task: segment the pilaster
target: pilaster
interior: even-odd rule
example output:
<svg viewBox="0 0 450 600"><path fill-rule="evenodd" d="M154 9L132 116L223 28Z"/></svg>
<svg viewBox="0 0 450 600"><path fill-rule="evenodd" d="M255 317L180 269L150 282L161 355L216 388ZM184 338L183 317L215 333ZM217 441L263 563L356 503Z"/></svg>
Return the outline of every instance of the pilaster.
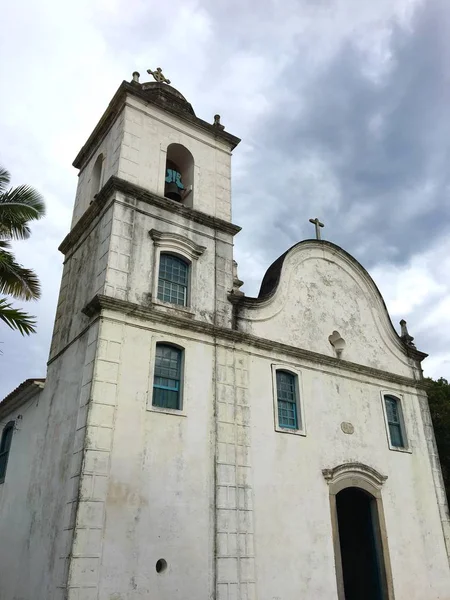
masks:
<svg viewBox="0 0 450 600"><path fill-rule="evenodd" d="M256 600L255 580L252 475L250 453L251 436L250 423L250 408L248 400L248 355L231 348L217 347L216 362L216 578L217 600Z"/></svg>

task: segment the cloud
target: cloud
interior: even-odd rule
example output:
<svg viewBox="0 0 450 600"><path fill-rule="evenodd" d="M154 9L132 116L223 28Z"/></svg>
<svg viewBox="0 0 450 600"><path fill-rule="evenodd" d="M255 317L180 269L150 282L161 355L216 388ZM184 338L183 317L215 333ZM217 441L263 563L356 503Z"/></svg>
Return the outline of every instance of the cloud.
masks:
<svg viewBox="0 0 450 600"><path fill-rule="evenodd" d="M27 340L2 328L0 398L27 377L44 374L63 258L56 249L68 230L77 179L71 162L96 123L122 79L130 79L132 71L161 65L176 87L191 101L197 114L208 121L218 111L227 130L244 138L233 159L233 220L244 228L236 239L236 256L247 294L255 295L267 266L295 242L314 235L308 218L317 216L325 221L324 237L344 247L367 267L381 288L394 315L407 318L418 345L434 356L427 360L436 374L450 375L450 359L443 328L449 293L444 272L436 270L437 261L444 269L449 229L449 189L450 91L445 73L450 57L450 9L443 0L284 0L217 0L174 0L150 5L144 0L83 0L67 2L24 0L4 6L0 52L10 60L0 63L0 76L7 91L0 98L0 160L12 173L15 183L29 182L45 194L49 217L34 227L31 241L15 244L19 259L39 273L45 290L41 302L26 307L39 317L39 334Z"/></svg>

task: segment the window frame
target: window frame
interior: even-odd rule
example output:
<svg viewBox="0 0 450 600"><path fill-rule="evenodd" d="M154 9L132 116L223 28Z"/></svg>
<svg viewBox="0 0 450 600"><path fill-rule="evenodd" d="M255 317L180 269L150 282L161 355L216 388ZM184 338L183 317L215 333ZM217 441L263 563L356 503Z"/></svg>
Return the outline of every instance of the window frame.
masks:
<svg viewBox="0 0 450 600"><path fill-rule="evenodd" d="M303 396L301 371L292 367L291 365L281 364L271 364L272 376L272 389L274 421L274 428L276 432L294 435L306 436L306 422ZM277 371L286 372L294 377L297 424L297 429L285 427L281 426L279 422L278 409Z"/></svg>
<svg viewBox="0 0 450 600"><path fill-rule="evenodd" d="M391 390L382 390L380 393L384 420L388 445L389 449L393 451L407 453L411 454L412 452L408 435L403 407L404 403L404 399L403 395ZM397 401L397 406L399 417L399 424L402 436L403 446L396 446L392 444L391 434L390 431L386 405L386 397L391 398Z"/></svg>
<svg viewBox="0 0 450 600"><path fill-rule="evenodd" d="M159 254L157 278L157 282L156 297L157 301L166 305L174 306L178 308L184 309L189 308L190 304L191 270L191 262L183 256L172 252L160 252ZM160 278L161 261L162 257L172 257L182 263L186 266L187 278L186 285L184 286L181 284L176 284L176 282L170 282L180 286L185 288L185 299L184 304L180 304L175 302L169 302L159 297L159 285L161 277ZM169 279L164 281L170 281Z"/></svg>
<svg viewBox="0 0 450 600"><path fill-rule="evenodd" d="M185 401L185 385L184 381L185 369L185 348L170 339L157 337L152 345L151 359L150 368L147 401L147 410L153 412L154 412L187 417ZM156 405L153 404L154 392L155 384L154 386L155 374L157 346L166 346L174 348L180 352L180 361L179 384L178 394L179 402L179 408L175 409Z"/></svg>
<svg viewBox="0 0 450 600"><path fill-rule="evenodd" d="M12 444L13 436L15 428L15 421L9 421L4 427L0 439L0 456L6 455L6 457L3 474L0 473L0 484L4 483L6 476L9 458L10 453ZM12 431L12 434L10 440L9 446L6 450L2 450L8 429Z"/></svg>
<svg viewBox="0 0 450 600"><path fill-rule="evenodd" d="M152 286L152 304L158 307L164 308L193 316L197 305L197 266L198 260L207 248L197 244L188 238L179 234L171 232L163 232L153 229L148 232L154 246ZM160 259L162 254L172 255L186 262L188 267L187 305L183 305L165 302L158 298L158 290L160 263Z"/></svg>

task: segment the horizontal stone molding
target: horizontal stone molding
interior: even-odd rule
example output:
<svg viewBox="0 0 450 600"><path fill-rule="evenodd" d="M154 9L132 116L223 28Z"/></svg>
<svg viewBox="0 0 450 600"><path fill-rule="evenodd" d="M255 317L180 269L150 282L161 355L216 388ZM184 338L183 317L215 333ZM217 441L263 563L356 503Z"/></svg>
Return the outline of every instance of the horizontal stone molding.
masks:
<svg viewBox="0 0 450 600"><path fill-rule="evenodd" d="M169 325L237 343L241 343L272 353L284 354L292 357L353 373L414 388L425 389L425 384L422 380L418 380L393 373L344 360L338 358L291 346L278 342L223 327L220 327L191 318L159 311L152 307L143 306L104 295L97 295L83 308L83 313L91 317L99 314L103 310L111 310L120 312L131 317Z"/></svg>
<svg viewBox="0 0 450 600"><path fill-rule="evenodd" d="M214 230L218 230L233 236L237 234L242 228L229 222L183 205L173 200L159 196L137 185L124 180L113 175L102 188L88 208L59 246L59 249L65 256L80 239L94 220L98 217L104 207L115 192L119 192L138 201L161 208L191 221L201 224Z"/></svg>

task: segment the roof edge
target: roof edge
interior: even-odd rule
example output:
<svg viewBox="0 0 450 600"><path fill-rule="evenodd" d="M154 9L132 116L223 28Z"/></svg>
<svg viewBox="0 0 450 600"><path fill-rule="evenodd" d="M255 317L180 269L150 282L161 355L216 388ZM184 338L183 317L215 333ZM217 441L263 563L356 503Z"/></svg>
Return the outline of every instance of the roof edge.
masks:
<svg viewBox="0 0 450 600"><path fill-rule="evenodd" d="M0 416L17 408L30 399L44 388L46 378L37 378L35 379L27 379L5 397L0 403Z"/></svg>

